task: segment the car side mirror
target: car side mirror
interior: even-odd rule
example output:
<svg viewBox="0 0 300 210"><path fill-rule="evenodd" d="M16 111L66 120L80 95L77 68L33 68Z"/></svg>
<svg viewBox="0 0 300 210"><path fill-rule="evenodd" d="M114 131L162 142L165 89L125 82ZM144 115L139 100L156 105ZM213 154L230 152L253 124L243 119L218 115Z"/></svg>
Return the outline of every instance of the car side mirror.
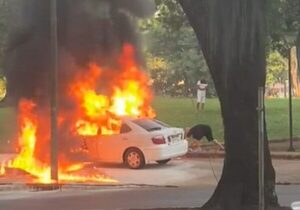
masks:
<svg viewBox="0 0 300 210"><path fill-rule="evenodd" d="M0 102L3 101L6 96L7 92L7 84L6 79L5 77L0 75Z"/></svg>

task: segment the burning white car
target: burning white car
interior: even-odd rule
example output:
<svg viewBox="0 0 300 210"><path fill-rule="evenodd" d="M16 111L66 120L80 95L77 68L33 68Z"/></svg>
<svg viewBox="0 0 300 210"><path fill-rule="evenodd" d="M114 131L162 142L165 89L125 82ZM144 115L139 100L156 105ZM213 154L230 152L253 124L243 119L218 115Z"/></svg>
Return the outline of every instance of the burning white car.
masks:
<svg viewBox="0 0 300 210"><path fill-rule="evenodd" d="M181 156L187 153L188 148L188 144L184 137L184 130L180 128L173 128L157 120L145 118L138 119L130 118L123 118L121 128L119 134L107 135L100 135L92 137L87 137L83 140L89 155L94 161L124 163L131 169L138 169L144 167L147 162L155 161L159 164L165 164L173 158Z"/></svg>

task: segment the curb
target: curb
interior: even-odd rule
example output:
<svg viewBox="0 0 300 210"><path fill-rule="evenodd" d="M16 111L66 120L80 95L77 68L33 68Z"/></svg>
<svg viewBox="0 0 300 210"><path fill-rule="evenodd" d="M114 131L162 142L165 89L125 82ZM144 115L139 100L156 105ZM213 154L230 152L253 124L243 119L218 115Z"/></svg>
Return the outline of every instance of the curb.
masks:
<svg viewBox="0 0 300 210"><path fill-rule="evenodd" d="M225 156L225 152L221 151L212 152L208 151L199 151L195 152L188 152L185 156L188 158L224 158ZM271 152L271 155L272 159L278 159L295 160L300 160L300 152Z"/></svg>
<svg viewBox="0 0 300 210"><path fill-rule="evenodd" d="M271 152L271 157L274 159L282 159L295 160L299 160L300 158L300 153L298 152Z"/></svg>

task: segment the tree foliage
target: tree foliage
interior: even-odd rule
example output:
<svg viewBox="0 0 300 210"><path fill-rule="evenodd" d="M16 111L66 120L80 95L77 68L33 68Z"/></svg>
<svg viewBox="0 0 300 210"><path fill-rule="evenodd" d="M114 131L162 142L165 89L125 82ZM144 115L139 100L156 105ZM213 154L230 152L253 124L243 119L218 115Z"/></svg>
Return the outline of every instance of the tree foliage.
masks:
<svg viewBox="0 0 300 210"><path fill-rule="evenodd" d="M1 73L1 69L3 65L3 53L6 43L8 28L7 22L8 14L8 0L0 0L0 75Z"/></svg>
<svg viewBox="0 0 300 210"><path fill-rule="evenodd" d="M271 52L270 52L267 58L267 70L266 85L268 86L272 86L276 83L284 83L287 78L288 74L288 63L287 59L282 56L278 51L273 51Z"/></svg>
<svg viewBox="0 0 300 210"><path fill-rule="evenodd" d="M279 82L283 82L282 78L286 78L286 74L283 70L287 69L286 64L284 64L289 57L290 49L293 46L297 46L298 53L297 57L300 62L300 0L268 0L268 6L269 10L267 15L268 19L268 47L269 49L268 64L267 85L272 85L275 81ZM296 77L300 77L300 69L298 66L298 76L297 75L297 70L293 76ZM291 78L294 80L296 78Z"/></svg>
<svg viewBox="0 0 300 210"><path fill-rule="evenodd" d="M203 76L209 79L209 94L214 94L214 87L208 73L207 65L203 58L202 52L196 43L197 41L182 9L176 0L156 0L157 6L157 11L155 15L152 19L143 21L141 28L145 35L148 46L146 50L147 54L153 57L159 57L165 61L168 65L165 74L165 88L168 90L174 90L184 94L188 88L193 90L196 80ZM283 60L288 58L288 49L296 43L295 37L300 30L300 0L267 0L267 12L268 37L267 41L268 45L267 58L268 56L267 86L271 85L278 81L283 81L285 73L283 73L286 69L283 64ZM185 85L177 86L176 84L184 79ZM279 61L282 65L282 68L277 66ZM157 90L160 88L153 87ZM300 50L300 42L298 47ZM280 69L283 72L279 73ZM151 68L147 68L151 71Z"/></svg>
<svg viewBox="0 0 300 210"><path fill-rule="evenodd" d="M6 79L5 77L0 75L0 102L5 98L6 94Z"/></svg>
<svg viewBox="0 0 300 210"><path fill-rule="evenodd" d="M152 85L154 88L155 92L162 92L164 95L164 91L167 87L168 81L168 67L169 69L167 62L161 57L155 57L151 54L150 53L147 57L147 66L150 72L150 75L153 81L152 80Z"/></svg>
<svg viewBox="0 0 300 210"><path fill-rule="evenodd" d="M298 47L300 47L300 0L269 0L268 2L269 8L267 18L268 16L268 21L269 43L271 50L278 50L286 58L288 54L288 49L292 46L296 44L296 38L298 35Z"/></svg>
<svg viewBox="0 0 300 210"><path fill-rule="evenodd" d="M166 64L166 68L164 72L164 89L155 86L159 83L154 83L154 89L158 92L158 90L163 90L168 93L174 95L186 95L190 93L195 93L196 81L201 77L205 77L211 83L210 77L208 73L208 69L194 33L177 1L173 0L166 1L156 1L157 5L157 11L152 19L144 20L141 24L141 28L144 38L147 43L146 53L148 58L148 63L154 59L159 60L163 60ZM153 72L157 72L157 70L153 69L151 65L147 67L153 76ZM209 85L209 94L214 94L213 85ZM154 81L157 79L153 77Z"/></svg>

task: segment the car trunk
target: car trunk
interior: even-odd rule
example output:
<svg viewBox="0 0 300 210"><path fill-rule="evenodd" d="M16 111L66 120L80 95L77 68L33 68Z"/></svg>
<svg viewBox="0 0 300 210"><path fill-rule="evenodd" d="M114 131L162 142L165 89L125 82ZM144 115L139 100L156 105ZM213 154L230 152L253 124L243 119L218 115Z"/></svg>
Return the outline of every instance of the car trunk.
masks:
<svg viewBox="0 0 300 210"><path fill-rule="evenodd" d="M183 129L179 128L165 128L164 130L163 128L163 133L166 143L169 145L177 144L184 140L184 133ZM161 134L162 132L157 131L157 133L159 133Z"/></svg>

